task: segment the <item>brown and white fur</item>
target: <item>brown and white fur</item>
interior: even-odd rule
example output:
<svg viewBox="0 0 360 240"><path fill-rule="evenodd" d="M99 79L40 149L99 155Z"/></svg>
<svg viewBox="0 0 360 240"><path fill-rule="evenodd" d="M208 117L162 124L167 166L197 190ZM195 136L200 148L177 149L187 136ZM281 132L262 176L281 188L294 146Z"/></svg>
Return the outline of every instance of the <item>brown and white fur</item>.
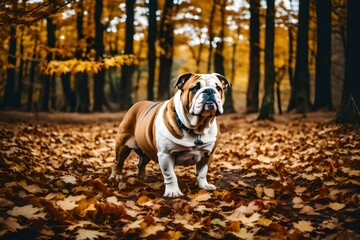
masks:
<svg viewBox="0 0 360 240"><path fill-rule="evenodd" d="M171 99L164 102L158 102L142 101L135 104L129 109L119 127L118 134L116 140L116 164L110 177L121 179L124 161L133 148L140 157L138 167L139 177L144 179L145 173L145 166L151 159L159 163L164 178L165 188L164 197L178 197L183 195L179 188L174 170L175 165L196 165L196 172L199 189L213 190L217 188L207 182L207 174L209 165L216 146L217 137L219 130L216 121L216 116L223 113L223 105L225 100L224 89L230 85L228 81L224 76L215 73L209 74L199 74L187 73L180 76L173 80L174 87L179 89ZM202 145L194 144L200 138ZM180 120L183 126L179 125Z"/></svg>

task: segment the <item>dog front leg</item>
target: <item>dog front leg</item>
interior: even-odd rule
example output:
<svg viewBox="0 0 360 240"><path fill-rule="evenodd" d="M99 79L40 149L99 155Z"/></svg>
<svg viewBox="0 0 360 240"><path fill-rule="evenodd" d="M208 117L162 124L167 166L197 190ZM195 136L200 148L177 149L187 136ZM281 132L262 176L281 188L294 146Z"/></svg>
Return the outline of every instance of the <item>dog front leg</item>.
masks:
<svg viewBox="0 0 360 240"><path fill-rule="evenodd" d="M164 197L179 197L185 195L180 191L174 169L175 163L174 157L173 159L170 154L160 153L158 153L158 159L161 170L164 178L165 190Z"/></svg>
<svg viewBox="0 0 360 240"><path fill-rule="evenodd" d="M215 190L216 188L216 186L207 182L208 163L209 162L202 160L196 164L196 171L198 186L200 189L209 190Z"/></svg>

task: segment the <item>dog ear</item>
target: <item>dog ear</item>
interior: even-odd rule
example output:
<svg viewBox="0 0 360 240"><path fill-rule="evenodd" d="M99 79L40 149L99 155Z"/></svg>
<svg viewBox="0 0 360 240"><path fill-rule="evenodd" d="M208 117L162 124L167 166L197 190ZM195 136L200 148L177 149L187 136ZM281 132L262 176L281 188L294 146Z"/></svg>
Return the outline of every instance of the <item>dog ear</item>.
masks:
<svg viewBox="0 0 360 240"><path fill-rule="evenodd" d="M191 76L195 75L192 73L187 73L183 74L171 80L172 85L173 83L174 88L176 87L181 90L182 90L185 84L191 77Z"/></svg>
<svg viewBox="0 0 360 240"><path fill-rule="evenodd" d="M229 80L225 77L222 75L217 73L213 73L221 82L226 90L227 87L231 88L231 84Z"/></svg>

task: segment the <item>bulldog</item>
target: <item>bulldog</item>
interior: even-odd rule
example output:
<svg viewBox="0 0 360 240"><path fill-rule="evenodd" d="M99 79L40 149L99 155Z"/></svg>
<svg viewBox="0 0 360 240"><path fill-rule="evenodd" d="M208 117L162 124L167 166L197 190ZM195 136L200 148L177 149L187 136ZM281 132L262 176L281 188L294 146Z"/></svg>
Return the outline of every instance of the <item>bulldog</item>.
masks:
<svg viewBox="0 0 360 240"><path fill-rule="evenodd" d="M212 155L215 149L219 130L215 117L222 114L225 97L224 90L231 85L225 77L217 73L207 74L200 74L186 73L172 80L173 85L179 89L170 100L163 102L142 101L133 105L126 114L120 124L116 140L116 160L110 178L122 179L122 170L124 161L133 149L139 155L138 174L142 180L145 176L145 167L151 159L158 162L164 179L165 189L164 197L178 197L182 196L174 170L175 165L196 165L197 184L200 189L215 190L215 186L207 182L207 172L212 159Z"/></svg>

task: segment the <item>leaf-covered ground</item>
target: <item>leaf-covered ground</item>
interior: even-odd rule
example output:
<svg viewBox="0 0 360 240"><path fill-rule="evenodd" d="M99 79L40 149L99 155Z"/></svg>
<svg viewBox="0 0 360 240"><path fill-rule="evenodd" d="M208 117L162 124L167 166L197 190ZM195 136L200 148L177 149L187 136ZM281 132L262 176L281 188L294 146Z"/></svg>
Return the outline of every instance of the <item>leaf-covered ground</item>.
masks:
<svg viewBox="0 0 360 240"><path fill-rule="evenodd" d="M114 156L114 140L119 121L94 121L92 115L87 115L91 122L82 121L72 124L66 124L43 120L39 123L0 122L0 239L123 239L225 239L303 239L360 239L360 129L352 126L341 126L325 124L334 116L330 113L314 113L303 119L293 114L279 117L276 122L252 122L254 115L243 118L231 114L220 118L222 132L208 179L219 188L214 192L198 191L193 167L175 167L181 190L188 195L183 198L170 199L162 197L164 189L162 176L158 165L152 162L147 166L147 181L137 180L136 167L139 158L133 153L125 163L125 178L122 183L108 179Z"/></svg>

